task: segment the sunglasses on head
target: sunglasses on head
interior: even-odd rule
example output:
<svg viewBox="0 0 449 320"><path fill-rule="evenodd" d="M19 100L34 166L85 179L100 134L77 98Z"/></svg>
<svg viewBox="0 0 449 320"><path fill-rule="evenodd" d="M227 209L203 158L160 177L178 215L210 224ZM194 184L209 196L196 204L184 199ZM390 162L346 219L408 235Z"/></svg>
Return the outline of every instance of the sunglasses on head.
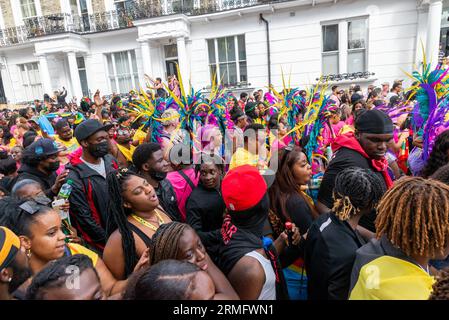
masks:
<svg viewBox="0 0 449 320"><path fill-rule="evenodd" d="M50 199L45 196L38 196L33 199L27 201L23 203L18 207L20 208L29 214L32 215L38 212L43 208L41 207L46 207L51 201Z"/></svg>

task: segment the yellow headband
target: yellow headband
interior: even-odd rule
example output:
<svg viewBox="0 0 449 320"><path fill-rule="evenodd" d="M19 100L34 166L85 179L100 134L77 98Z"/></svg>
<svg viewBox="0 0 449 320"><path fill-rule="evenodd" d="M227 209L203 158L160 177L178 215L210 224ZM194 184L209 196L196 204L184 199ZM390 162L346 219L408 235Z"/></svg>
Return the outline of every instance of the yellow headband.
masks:
<svg viewBox="0 0 449 320"><path fill-rule="evenodd" d="M5 227L0 227L0 270L1 270L9 266L9 265L14 259L16 255L20 249L20 240L18 236L9 229Z"/></svg>

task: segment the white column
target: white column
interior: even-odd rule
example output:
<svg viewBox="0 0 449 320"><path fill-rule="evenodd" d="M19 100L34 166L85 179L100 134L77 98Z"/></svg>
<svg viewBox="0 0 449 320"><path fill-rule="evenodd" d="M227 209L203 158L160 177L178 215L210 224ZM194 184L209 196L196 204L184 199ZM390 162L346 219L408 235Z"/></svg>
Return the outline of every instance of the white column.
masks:
<svg viewBox="0 0 449 320"><path fill-rule="evenodd" d="M70 74L72 91L73 96L77 97L78 101L80 101L83 96L82 93L81 84L80 80L79 75L75 52L71 51L66 53L67 54L69 65Z"/></svg>
<svg viewBox="0 0 449 320"><path fill-rule="evenodd" d="M144 74L148 75L149 77L154 78L154 76L151 63L150 46L149 42L147 40L143 40L140 42L143 68Z"/></svg>
<svg viewBox="0 0 449 320"><path fill-rule="evenodd" d="M187 54L186 49L185 40L184 36L181 36L177 38L177 42L178 58L179 70L181 74L184 88L185 91L189 90L190 75L189 68L189 64L187 60Z"/></svg>
<svg viewBox="0 0 449 320"><path fill-rule="evenodd" d="M348 68L347 64L348 58L348 22L346 21L341 21L338 25L339 48L339 67L338 72L339 74L344 73L346 73Z"/></svg>
<svg viewBox="0 0 449 320"><path fill-rule="evenodd" d="M40 54L42 55L38 55L40 76L42 81L44 93L48 93L51 97L53 94L53 90L51 84L51 80L49 71L48 67L47 58L45 54Z"/></svg>
<svg viewBox="0 0 449 320"><path fill-rule="evenodd" d="M431 63L432 67L435 67L438 62L439 47L440 39L442 13L442 9L443 5L441 0L430 0L428 16L427 32L426 49L426 56L428 63Z"/></svg>

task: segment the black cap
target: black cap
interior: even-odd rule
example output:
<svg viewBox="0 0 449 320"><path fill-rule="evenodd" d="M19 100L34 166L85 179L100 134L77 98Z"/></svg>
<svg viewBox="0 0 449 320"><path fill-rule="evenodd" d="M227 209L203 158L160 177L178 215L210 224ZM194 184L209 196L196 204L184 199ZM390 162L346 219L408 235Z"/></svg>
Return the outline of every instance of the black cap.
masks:
<svg viewBox="0 0 449 320"><path fill-rule="evenodd" d="M356 120L355 125L356 130L363 133L380 134L392 134L394 129L392 121L388 115L381 111L375 109L373 110L369 110L364 112L358 116Z"/></svg>
<svg viewBox="0 0 449 320"><path fill-rule="evenodd" d="M46 138L42 138L32 143L24 149L24 155L26 155L30 157L31 158L45 158L48 156L56 154L62 150L54 140Z"/></svg>
<svg viewBox="0 0 449 320"><path fill-rule="evenodd" d="M102 125L99 121L92 119L90 119L83 122L76 127L74 134L78 142L79 143L84 140L85 140L91 136L99 131L106 131L106 132L114 126L111 124L106 125Z"/></svg>

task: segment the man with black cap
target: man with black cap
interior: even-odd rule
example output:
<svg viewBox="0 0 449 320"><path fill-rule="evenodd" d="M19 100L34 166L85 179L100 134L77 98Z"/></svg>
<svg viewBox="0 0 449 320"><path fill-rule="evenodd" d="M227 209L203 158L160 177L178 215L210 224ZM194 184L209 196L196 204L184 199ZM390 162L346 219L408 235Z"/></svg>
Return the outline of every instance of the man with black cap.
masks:
<svg viewBox="0 0 449 320"><path fill-rule="evenodd" d="M355 123L355 133L351 132L337 137L335 141L332 145L333 152L335 153L325 173L319 190L318 199L316 206L320 213L325 213L330 211L334 203L333 194L336 176L346 168L356 167L373 170L381 179L387 188L392 187L392 181L388 173L388 163L385 157L387 150L387 144L393 137L393 124L391 119L384 113L378 110L370 110L360 114ZM359 225L373 232L375 231L374 221L375 219L375 211L361 218Z"/></svg>
<svg viewBox="0 0 449 320"><path fill-rule="evenodd" d="M52 139L42 138L26 147L23 153L22 164L18 172L17 182L26 179L31 179L39 183L48 198L53 199L58 193L67 176L68 172L65 171L58 175L56 173L60 166L59 155L60 150L57 144Z"/></svg>
<svg viewBox="0 0 449 320"><path fill-rule="evenodd" d="M69 171L68 179L72 179L72 192L69 198L70 204L70 212L73 223L78 232L90 247L100 252L103 250L106 242L107 208L110 200L106 180L106 176L111 172L115 172L118 167L116 159L109 154L109 138L108 131L112 126L112 124L103 126L99 121L91 119L81 123L75 130L75 136L83 151L81 157L73 157L68 165L66 166Z"/></svg>

